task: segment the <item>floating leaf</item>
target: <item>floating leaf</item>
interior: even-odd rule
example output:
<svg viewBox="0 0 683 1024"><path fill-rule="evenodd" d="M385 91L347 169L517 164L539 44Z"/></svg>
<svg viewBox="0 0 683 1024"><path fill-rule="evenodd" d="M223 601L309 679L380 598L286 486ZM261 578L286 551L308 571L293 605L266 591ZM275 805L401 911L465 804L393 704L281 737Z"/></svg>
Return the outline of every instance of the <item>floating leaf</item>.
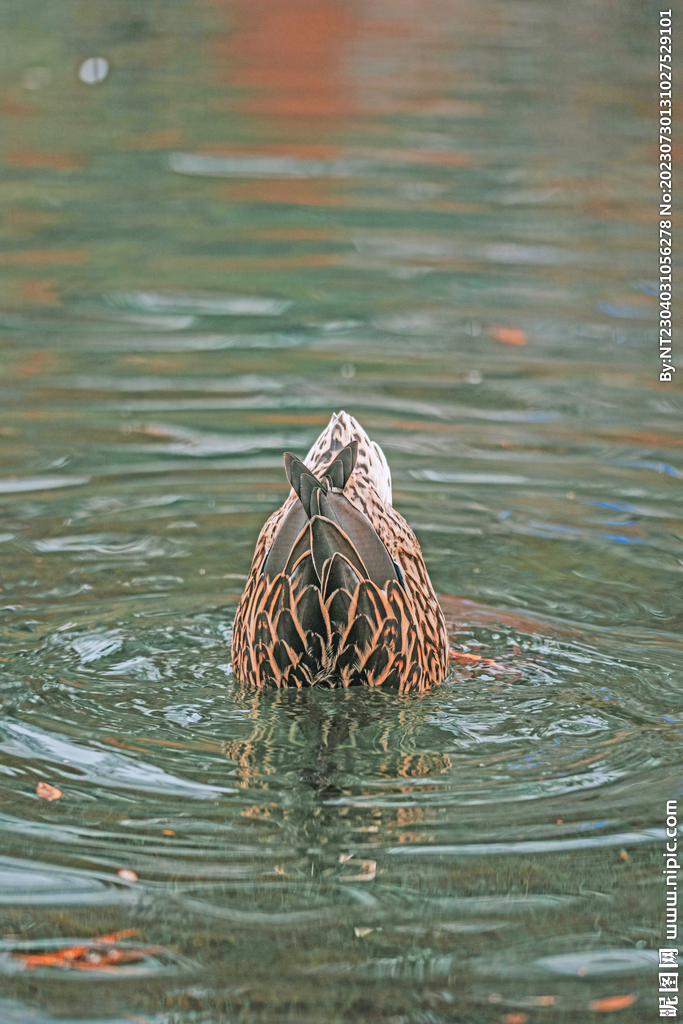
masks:
<svg viewBox="0 0 683 1024"><path fill-rule="evenodd" d="M608 1012L626 1008L632 1005L637 1001L637 994L630 993L625 995L620 995L593 1000L590 1004L590 1009L599 1012Z"/></svg>
<svg viewBox="0 0 683 1024"><path fill-rule="evenodd" d="M57 800L63 796L62 791L48 783L41 782L36 785L36 792L39 797L48 801Z"/></svg>
<svg viewBox="0 0 683 1024"><path fill-rule="evenodd" d="M124 963L136 962L144 959L146 950L107 948L123 939L129 938L138 934L135 928L96 937L90 943L65 947L39 953L26 953L15 951L10 954L13 958L20 960L26 969L32 969L40 967L58 967L85 970L99 969Z"/></svg>
<svg viewBox="0 0 683 1024"><path fill-rule="evenodd" d="M519 346L527 345L527 338L525 332L518 328L501 326L491 327L489 332L492 337L499 342L505 344Z"/></svg>
<svg viewBox="0 0 683 1024"><path fill-rule="evenodd" d="M463 665L472 665L477 664L494 666L496 668L501 669L503 668L492 659L484 658L480 655L473 654L457 651L451 648L449 651L449 660L454 660Z"/></svg>

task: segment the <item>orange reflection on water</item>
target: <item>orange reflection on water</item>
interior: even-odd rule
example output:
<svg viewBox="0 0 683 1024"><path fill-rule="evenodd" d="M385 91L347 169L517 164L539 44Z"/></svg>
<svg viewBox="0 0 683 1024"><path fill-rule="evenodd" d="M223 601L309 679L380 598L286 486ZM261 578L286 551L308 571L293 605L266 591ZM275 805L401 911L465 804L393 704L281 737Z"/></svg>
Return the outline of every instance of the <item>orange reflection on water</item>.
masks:
<svg viewBox="0 0 683 1024"><path fill-rule="evenodd" d="M210 44L212 53L219 58L224 68L223 80L244 90L246 94L236 104L236 109L268 116L293 115L317 117L351 113L353 108L345 87L345 59L349 40L358 32L358 19L351 5L340 4L335 0L289 0L284 4L268 0L234 0L224 6L231 23L228 31Z"/></svg>
<svg viewBox="0 0 683 1024"><path fill-rule="evenodd" d="M385 188L367 189L367 172L378 181L388 169L414 164L442 168L466 168L474 163L472 154L446 146L396 145L395 131L385 116L398 114L456 117L482 116L484 104L455 92L471 82L446 59L454 24L467 25L473 18L469 2L375 0L364 6L332 0L292 0L284 5L271 0L203 0L226 26L208 44L218 83L231 89L231 96L215 101L214 109L246 114L247 141L224 144L209 139L198 151L211 156L284 158L305 161L359 161L364 167L358 175L352 165L340 169L303 167L300 174L263 171L258 177L236 177L219 185L219 196L227 202L327 208L402 209L406 201ZM455 200L436 196L426 205L447 212L471 212ZM310 266L306 263L257 266L263 270ZM391 138L390 146L381 145L385 138ZM321 265L338 262L328 257Z"/></svg>
<svg viewBox="0 0 683 1024"><path fill-rule="evenodd" d="M427 0L421 3L378 0L364 6L332 0L290 0L285 5L269 0L204 0L226 21L226 31L210 42L210 52L220 63L220 83L239 88L243 95L229 101L229 109L262 116L275 135L292 134L294 121L299 131L316 131L324 136L339 129L344 120L352 115L354 129L376 134L384 129L374 118L389 114L425 114L431 116L480 116L485 111L482 102L448 94L449 88L471 84L443 58L445 40L482 15L466 0L455 3ZM492 22L491 31L495 36L501 25Z"/></svg>
<svg viewBox="0 0 683 1024"><path fill-rule="evenodd" d="M70 170L82 167L82 162L76 154L65 152L46 152L30 150L23 150L10 153L7 159L8 164L13 168L22 169L47 169Z"/></svg>
<svg viewBox="0 0 683 1024"><path fill-rule="evenodd" d="M55 265L59 266L72 265L79 265L85 263L88 257L86 250L80 249L58 249L28 250L0 253L0 265Z"/></svg>
<svg viewBox="0 0 683 1024"><path fill-rule="evenodd" d="M56 288L55 282L43 279L27 279L19 282L19 298L22 303L42 305L59 305L61 301L60 296Z"/></svg>

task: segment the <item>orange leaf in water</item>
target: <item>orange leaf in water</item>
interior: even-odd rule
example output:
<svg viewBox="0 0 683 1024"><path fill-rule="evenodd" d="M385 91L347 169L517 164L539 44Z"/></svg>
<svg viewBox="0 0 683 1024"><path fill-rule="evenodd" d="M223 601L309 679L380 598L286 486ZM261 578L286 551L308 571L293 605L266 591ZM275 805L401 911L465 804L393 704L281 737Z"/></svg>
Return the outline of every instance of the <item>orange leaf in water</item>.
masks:
<svg viewBox="0 0 683 1024"><path fill-rule="evenodd" d="M525 1024L528 1020L528 1015L523 1012L515 1012L509 1013L501 1017L502 1024Z"/></svg>
<svg viewBox="0 0 683 1024"><path fill-rule="evenodd" d="M608 1012L625 1008L632 1005L637 1001L637 994L630 993L630 994L615 996L594 1000L590 1004L590 1009L594 1011L603 1012Z"/></svg>
<svg viewBox="0 0 683 1024"><path fill-rule="evenodd" d="M129 869L119 869L117 873L120 878L126 881L135 882L139 879L137 873Z"/></svg>
<svg viewBox="0 0 683 1024"><path fill-rule="evenodd" d="M140 950L130 950L112 949L100 951L91 947L71 947L45 954L34 954L12 953L13 957L20 960L28 970L38 967L50 967L73 968L80 970L91 970L118 965L122 963L137 962L144 958L144 952Z"/></svg>
<svg viewBox="0 0 683 1024"><path fill-rule="evenodd" d="M43 966L71 966L73 961L87 952L88 946L75 946L44 953L32 954L26 954L14 951L11 955L17 959L21 960L27 968Z"/></svg>
<svg viewBox="0 0 683 1024"><path fill-rule="evenodd" d="M527 345L527 338L525 332L518 328L501 326L490 327L489 333L492 337L499 342L505 344L519 346Z"/></svg>
<svg viewBox="0 0 683 1024"><path fill-rule="evenodd" d="M63 795L61 790L45 782L39 782L36 787L36 792L39 797L50 801L60 799Z"/></svg>
<svg viewBox="0 0 683 1024"><path fill-rule="evenodd" d="M145 952L153 950L134 949L104 948L119 941L139 934L136 929L127 929L119 932L98 936L86 945L70 946L41 953L13 952L9 955L23 963L26 969L46 967L75 968L81 970L99 969L129 962L137 962L144 958Z"/></svg>
<svg viewBox="0 0 683 1024"><path fill-rule="evenodd" d="M456 660L461 663L464 664L476 663L481 661L482 657L478 655L454 651L452 648L449 652L449 656L450 660Z"/></svg>
<svg viewBox="0 0 683 1024"><path fill-rule="evenodd" d="M498 669L502 669L502 667L492 659L483 658L479 655L460 652L450 649L449 652L449 660L454 660L464 665L472 665L480 663L483 665L491 665Z"/></svg>

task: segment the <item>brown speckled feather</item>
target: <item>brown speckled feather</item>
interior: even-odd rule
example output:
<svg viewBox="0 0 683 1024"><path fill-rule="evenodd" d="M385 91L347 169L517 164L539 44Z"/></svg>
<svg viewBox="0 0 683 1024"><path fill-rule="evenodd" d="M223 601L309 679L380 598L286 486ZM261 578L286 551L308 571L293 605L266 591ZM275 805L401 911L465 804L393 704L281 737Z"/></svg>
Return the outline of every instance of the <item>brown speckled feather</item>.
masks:
<svg viewBox="0 0 683 1024"><path fill-rule="evenodd" d="M391 475L381 448L371 441L355 419L343 412L334 416L303 462L286 455L287 473L294 488L281 508L274 512L261 530L244 594L240 600L233 629L232 665L237 678L247 686L367 685L396 687L400 692L423 691L443 681L447 672L449 648L444 618L431 585L417 539L407 523L391 504Z"/></svg>

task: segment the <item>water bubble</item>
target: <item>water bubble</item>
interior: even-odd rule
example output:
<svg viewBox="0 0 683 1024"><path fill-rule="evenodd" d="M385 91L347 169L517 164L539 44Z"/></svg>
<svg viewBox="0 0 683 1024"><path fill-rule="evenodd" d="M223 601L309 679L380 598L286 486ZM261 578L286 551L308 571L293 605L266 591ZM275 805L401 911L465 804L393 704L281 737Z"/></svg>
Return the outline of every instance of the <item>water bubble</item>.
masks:
<svg viewBox="0 0 683 1024"><path fill-rule="evenodd" d="M109 70L109 63L104 57L92 57L87 59L79 66L78 76L80 80L86 84L95 84L101 82L107 77Z"/></svg>

